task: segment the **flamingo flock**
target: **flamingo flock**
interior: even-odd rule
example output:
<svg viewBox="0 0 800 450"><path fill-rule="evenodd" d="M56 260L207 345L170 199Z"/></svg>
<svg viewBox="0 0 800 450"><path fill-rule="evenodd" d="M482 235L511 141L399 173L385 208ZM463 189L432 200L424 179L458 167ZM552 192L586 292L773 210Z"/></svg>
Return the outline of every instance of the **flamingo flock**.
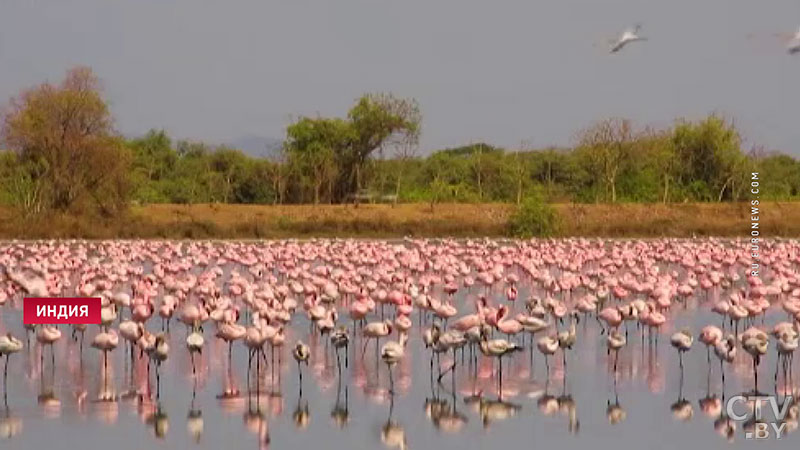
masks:
<svg viewBox="0 0 800 450"><path fill-rule="evenodd" d="M472 390L463 402L474 401L479 412L497 411L498 416L517 414L518 408L502 400L514 388L504 387L504 364L518 370L522 360L528 361L532 378L537 353L545 358L544 379L567 377L576 347L600 345L614 379L615 402L608 405L609 422L616 423L625 419L615 391L621 358L632 344L656 348L665 333L678 355L682 391L685 357L703 343L710 377L713 357L718 360L724 393L726 367L750 367L753 377L751 394L760 394L759 374L763 360L773 352L777 360L773 379L776 392L783 374L783 390L794 394L793 359L800 335L800 242L780 240L761 242L758 271L754 270L750 241L721 239L604 241L593 239L533 240L408 239L393 241L328 240L247 242L79 241L0 242L0 327L0 357L4 357L4 394L11 356L38 345L40 369L46 366L45 353L49 350L53 373L56 365L55 344L70 335L83 359L83 334L100 354L99 364L106 372L115 351L121 351L142 380L129 394L144 400L150 397L151 371L155 373L156 399L160 398L161 365L170 358L185 356L191 363L193 380L199 378L208 346L218 342L226 348L228 379L233 379L234 354L240 346L247 350L247 389L255 365L256 392L261 388L262 370L280 374L285 351L295 360L299 383L298 424L308 420L303 403L303 373L335 356L340 395L342 371L352 370L351 359L385 364L391 400L406 384L395 373L413 350L407 343L419 340L429 364L432 387L449 377L483 378L493 382ZM100 325L20 325L18 312L26 296L93 296L103 300ZM436 409L438 425L460 427L455 398L450 407ZM241 398L240 391L232 381L219 398ZM579 427L574 407L569 412L571 430ZM548 393L540 398L540 409L548 411ZM386 436L395 432L391 409ZM565 392L558 401L567 406L573 404ZM103 402L120 401L115 395L105 395ZM689 414L683 402L674 411ZM497 393L497 401L487 398L489 391ZM730 432L729 419L720 427ZM184 343L175 347L175 335ZM404 445L405 437L392 439Z"/></svg>

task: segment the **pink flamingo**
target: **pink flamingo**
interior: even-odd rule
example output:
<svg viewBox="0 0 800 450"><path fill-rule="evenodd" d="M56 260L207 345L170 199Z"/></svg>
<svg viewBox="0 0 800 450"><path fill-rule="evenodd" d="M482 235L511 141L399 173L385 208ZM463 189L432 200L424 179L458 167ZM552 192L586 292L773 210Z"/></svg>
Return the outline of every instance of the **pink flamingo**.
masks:
<svg viewBox="0 0 800 450"><path fill-rule="evenodd" d="M520 332L523 328L520 322L514 319L508 319L509 309L503 304L499 309L497 313L497 321L496 328L501 332L507 335L508 339L509 337L514 336Z"/></svg>
<svg viewBox="0 0 800 450"><path fill-rule="evenodd" d="M707 356L708 362L710 365L710 354L711 348L715 346L723 337L723 333L721 329L712 325L708 325L703 327L699 336L699 340L706 346L707 350Z"/></svg>
<svg viewBox="0 0 800 450"><path fill-rule="evenodd" d="M102 351L104 358L104 369L107 370L108 366L108 352L114 350L118 346L119 338L116 331L112 329L107 332L101 332L95 335L91 346Z"/></svg>
<svg viewBox="0 0 800 450"><path fill-rule="evenodd" d="M362 359L364 355L370 339L376 339L376 350L378 347L380 338L387 336L392 333L393 325L389 319L379 322L373 322L369 323L363 327L362 333L364 337L364 343L362 351Z"/></svg>

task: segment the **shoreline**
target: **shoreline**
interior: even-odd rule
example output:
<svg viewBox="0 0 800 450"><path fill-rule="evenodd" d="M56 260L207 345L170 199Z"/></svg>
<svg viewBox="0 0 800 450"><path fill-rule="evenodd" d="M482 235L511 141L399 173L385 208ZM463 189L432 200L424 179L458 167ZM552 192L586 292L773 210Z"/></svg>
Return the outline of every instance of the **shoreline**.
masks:
<svg viewBox="0 0 800 450"><path fill-rule="evenodd" d="M330 237L351 238L452 237L459 238L482 237L510 237L508 221L517 206L510 204L491 203L481 204L436 204L432 212L429 204L413 203L393 206L384 204L338 205L319 205L157 204L132 207L124 217L109 219L92 219L87 217L56 214L30 221L22 221L11 208L0 207L0 239L8 240L45 239L213 239L226 240ZM561 221L560 231L552 237L628 238L749 237L751 222L750 204L746 202L733 203L705 203L653 204L633 203L611 204L553 204ZM760 233L763 238L800 238L800 202L763 202L759 205Z"/></svg>

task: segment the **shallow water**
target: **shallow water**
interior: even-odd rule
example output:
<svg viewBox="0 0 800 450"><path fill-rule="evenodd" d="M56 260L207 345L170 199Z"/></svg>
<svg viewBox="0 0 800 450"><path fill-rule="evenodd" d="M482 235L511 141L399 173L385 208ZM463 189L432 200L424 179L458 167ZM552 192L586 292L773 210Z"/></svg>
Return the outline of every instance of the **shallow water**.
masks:
<svg viewBox="0 0 800 450"><path fill-rule="evenodd" d="M197 376L183 344L187 329L174 319L169 328L170 356L156 375L153 367L148 388L146 360L132 362L123 344L110 354L108 368L104 370L102 354L88 345L98 326L90 326L81 351L80 342L69 339L69 329L62 326L64 337L54 346L55 356L37 344L32 333L24 350L10 358L5 405L0 410L1 447L10 449L77 448L194 448L201 449L308 448L350 449L370 448L465 449L501 446L512 448L745 448L757 444L745 438L745 423L729 421L737 429L729 436L722 436L714 426L725 422L709 404L753 389L752 359L741 350L735 365L727 366L723 387L719 364L712 352L710 366L703 346L698 340L683 359L683 372L668 336L685 326L697 332L704 324L720 324L720 318L710 311L710 303L724 293L710 291L673 307L657 341L645 338L634 324L629 325L628 344L620 353L618 372L614 373L599 323L591 316L581 316L576 347L567 353L566 368L559 353L549 360L549 372L542 353L525 350L503 360L502 396L498 384L497 364L483 356L473 365L469 351L456 355L456 370L437 380L420 337L419 317L416 311L405 358L394 369L395 394L390 396L388 368L378 360L373 341L361 358L362 338L356 335L349 350L348 367L338 370L335 355L300 313L293 318L281 364L262 365L257 376L255 363L247 386L248 353L240 342L233 345L232 364L228 364L228 345L214 337L213 326L205 326L206 347L197 361ZM773 344L759 367L759 390L768 393L795 392L795 386L773 381L777 362ZM3 330L20 337L26 335L21 323L21 300L1 308ZM290 346L298 337L312 345L311 363L304 367L301 393L297 366L289 353ZM789 434L780 441L773 439L758 443L759 448L783 448L797 445L797 434ZM470 305L482 288L460 288L455 303ZM777 309L766 316L765 326L785 318ZM440 363L443 370L452 364L452 355L442 356ZM152 332L161 329L157 316L147 325ZM119 399L113 402L97 401L101 392ZM502 298L501 286L490 292L490 297ZM523 281L520 299L530 294ZM349 323L344 310L340 322ZM138 389L148 395L129 394Z"/></svg>

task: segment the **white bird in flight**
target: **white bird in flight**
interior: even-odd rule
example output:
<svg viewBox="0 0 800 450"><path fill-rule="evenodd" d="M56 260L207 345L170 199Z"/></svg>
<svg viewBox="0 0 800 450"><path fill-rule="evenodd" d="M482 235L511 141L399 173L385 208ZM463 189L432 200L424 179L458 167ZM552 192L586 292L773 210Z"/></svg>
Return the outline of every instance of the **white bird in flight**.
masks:
<svg viewBox="0 0 800 450"><path fill-rule="evenodd" d="M628 44L635 41L643 41L648 39L643 37L638 34L642 26L638 24L632 28L625 30L617 40L612 42L612 46L609 53L615 53L620 51L624 47Z"/></svg>
<svg viewBox="0 0 800 450"><path fill-rule="evenodd" d="M800 53L800 28L793 36L790 40L787 46L787 50L789 54L795 54Z"/></svg>

